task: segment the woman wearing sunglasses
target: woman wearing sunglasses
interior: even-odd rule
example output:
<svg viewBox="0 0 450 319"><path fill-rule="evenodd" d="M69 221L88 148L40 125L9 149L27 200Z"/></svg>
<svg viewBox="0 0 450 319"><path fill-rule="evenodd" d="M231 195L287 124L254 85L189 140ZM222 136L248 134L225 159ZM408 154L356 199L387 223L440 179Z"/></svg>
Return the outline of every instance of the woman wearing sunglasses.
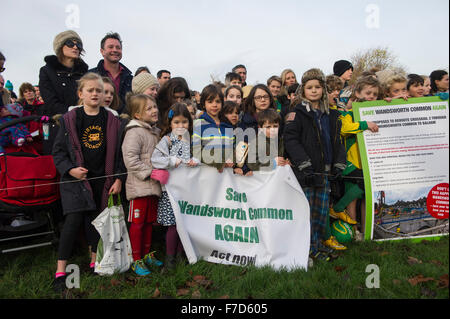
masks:
<svg viewBox="0 0 450 319"><path fill-rule="evenodd" d="M81 59L81 55L84 53L82 41L78 34L73 31L70 30L59 33L54 39L53 44L53 48L56 55L49 55L44 58L46 65L40 69L39 80L39 85L42 97L46 106L46 115L53 116L56 114L62 114L66 113L69 106L78 105L77 86L77 82L88 70L88 65Z"/></svg>
<svg viewBox="0 0 450 319"><path fill-rule="evenodd" d="M84 53L83 46L80 36L75 32L71 30L67 30L56 35L53 42L53 48L56 55L49 55L44 58L46 65L40 69L39 80L39 84L40 92L45 104L43 114L52 117L57 114L65 114L70 106L78 105L77 82L88 70L88 65L81 59L81 55ZM44 154L50 154L53 143L53 139L56 134L57 127L51 125L49 140L44 142Z"/></svg>

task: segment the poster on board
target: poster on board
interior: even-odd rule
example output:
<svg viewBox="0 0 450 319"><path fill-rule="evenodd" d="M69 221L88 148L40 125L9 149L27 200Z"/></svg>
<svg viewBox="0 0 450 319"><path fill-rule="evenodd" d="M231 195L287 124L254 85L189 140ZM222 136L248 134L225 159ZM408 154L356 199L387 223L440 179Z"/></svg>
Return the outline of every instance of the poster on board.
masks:
<svg viewBox="0 0 450 319"><path fill-rule="evenodd" d="M448 100L443 100L438 97L424 97L405 100L381 101L373 101L353 104L355 121L373 121L379 126L379 132L375 133L367 131L358 134L358 144L363 168L365 189L366 211L365 240L390 240L407 238L418 239L437 237L448 234L449 228L449 119Z"/></svg>

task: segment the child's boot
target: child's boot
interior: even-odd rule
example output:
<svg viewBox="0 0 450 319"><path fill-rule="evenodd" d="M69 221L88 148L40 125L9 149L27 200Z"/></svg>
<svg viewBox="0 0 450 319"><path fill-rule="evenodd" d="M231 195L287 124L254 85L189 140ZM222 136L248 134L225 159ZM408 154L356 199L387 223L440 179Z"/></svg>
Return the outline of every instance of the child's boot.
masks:
<svg viewBox="0 0 450 319"><path fill-rule="evenodd" d="M334 236L330 236L330 238L323 242L324 245L331 248L335 250L345 250L348 248L342 244L338 242Z"/></svg>
<svg viewBox="0 0 450 319"><path fill-rule="evenodd" d="M185 263L187 259L185 255L184 251L180 251L176 253L176 263L185 264Z"/></svg>
<svg viewBox="0 0 450 319"><path fill-rule="evenodd" d="M175 269L176 265L176 259L174 255L166 255L166 256L163 269L162 270L163 273L166 273L174 269Z"/></svg>
<svg viewBox="0 0 450 319"><path fill-rule="evenodd" d="M353 225L357 223L356 221L351 218L348 214L346 210L345 210L341 212L336 212L333 207L330 207L329 212L329 216L335 219L340 219L349 224Z"/></svg>
<svg viewBox="0 0 450 319"><path fill-rule="evenodd" d="M143 259L144 263L148 266L154 266L161 267L163 264L164 263L160 261L155 258L154 255L155 252L149 252Z"/></svg>
<svg viewBox="0 0 450 319"><path fill-rule="evenodd" d="M55 280L54 278L53 285L53 289L56 293L60 294L67 289L66 282L67 275L64 273L56 273Z"/></svg>
<svg viewBox="0 0 450 319"><path fill-rule="evenodd" d="M151 272L147 267L143 261L144 260L137 260L132 263L131 268L135 274L139 275L140 276L145 276L150 274Z"/></svg>

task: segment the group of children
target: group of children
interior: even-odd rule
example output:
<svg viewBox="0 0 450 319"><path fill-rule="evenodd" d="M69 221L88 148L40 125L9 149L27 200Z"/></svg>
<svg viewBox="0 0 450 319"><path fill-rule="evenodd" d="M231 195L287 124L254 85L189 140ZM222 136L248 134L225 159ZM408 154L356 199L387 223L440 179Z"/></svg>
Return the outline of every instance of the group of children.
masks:
<svg viewBox="0 0 450 319"><path fill-rule="evenodd" d="M169 271L183 258L183 246L177 233L175 216L165 188L171 170L183 166L211 165L220 173L229 168L234 174L251 177L253 172L287 165L291 167L309 202L311 218L311 258L329 260L334 250L347 249L331 235L329 217L341 219L353 225L357 224L357 201L364 198L364 183L356 138L356 134L365 130L378 132L378 126L371 122L354 122L352 110L352 102L425 96L424 78L414 75L405 77L394 71L369 72L360 77L352 87L335 75L326 77L320 69L311 69L304 73L299 84L296 79L287 87L281 77L271 77L267 83L243 88L232 79L226 88L211 83L202 90L199 101L193 101L188 97L176 99L167 109L161 110L154 96L143 94L130 94L127 98L128 116L119 116L111 108L115 96L114 87L108 80L92 73L85 74L79 82L80 107L73 108L60 118L60 126L53 149L54 161L63 182L80 180L80 183L61 183L61 200L66 218L61 234L55 283L61 287L65 281L65 268L80 226L84 225L87 239L91 249L91 270L95 268L96 248L99 237L90 222L107 206L107 199L112 194L121 194L124 187L129 205L128 217L133 260L132 269L137 275L148 275L152 266L162 266ZM155 222L167 227L165 263L157 260L151 251L153 226ZM445 87L445 80L439 89L442 93L448 90L448 74ZM364 220L360 220L360 231L364 231ZM111 96L104 93L112 90Z"/></svg>

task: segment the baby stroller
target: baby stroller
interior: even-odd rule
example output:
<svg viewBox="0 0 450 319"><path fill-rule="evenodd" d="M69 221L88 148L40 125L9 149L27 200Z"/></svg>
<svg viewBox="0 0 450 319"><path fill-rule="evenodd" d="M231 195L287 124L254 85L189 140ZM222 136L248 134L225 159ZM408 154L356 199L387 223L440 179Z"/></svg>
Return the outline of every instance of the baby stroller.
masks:
<svg viewBox="0 0 450 319"><path fill-rule="evenodd" d="M22 123L28 127L33 137L33 142L20 147L12 146L5 147L5 152L0 157L0 252L5 253L55 244L57 239L54 217L58 212L59 200L58 174L51 155L42 155L42 144L43 136L41 116L32 115L14 119L0 125L0 131L10 126ZM7 249L2 249L4 245L8 245Z"/></svg>

